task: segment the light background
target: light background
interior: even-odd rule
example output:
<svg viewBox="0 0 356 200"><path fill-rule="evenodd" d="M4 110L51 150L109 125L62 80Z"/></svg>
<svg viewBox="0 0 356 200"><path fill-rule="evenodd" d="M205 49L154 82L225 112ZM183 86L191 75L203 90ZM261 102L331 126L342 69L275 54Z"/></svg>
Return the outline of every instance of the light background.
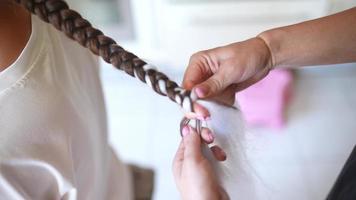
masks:
<svg viewBox="0 0 356 200"><path fill-rule="evenodd" d="M197 0L193 1L183 0L128 0L117 1L71 0L72 5L81 10L110 35L126 48L152 63L179 83L190 55L196 51L222 45L252 37L266 29L312 19L356 5L355 1L337 0L260 0L256 1L240 0ZM271 199L308 200L324 199L328 192L351 150L356 143L356 95L354 87L356 83L356 63L324 67L312 67L296 70L293 99L287 111L287 126L282 130L275 130L260 128L249 128L246 133L252 141L250 148L252 153L251 161L256 164L257 170L274 192ZM178 123L182 116L180 109L166 98L158 96L143 84L121 72L115 70L102 62L103 68L102 78L106 97L110 129L110 142L125 161L132 162L155 169L156 177L155 200L179 199L171 172L171 162L179 141Z"/></svg>

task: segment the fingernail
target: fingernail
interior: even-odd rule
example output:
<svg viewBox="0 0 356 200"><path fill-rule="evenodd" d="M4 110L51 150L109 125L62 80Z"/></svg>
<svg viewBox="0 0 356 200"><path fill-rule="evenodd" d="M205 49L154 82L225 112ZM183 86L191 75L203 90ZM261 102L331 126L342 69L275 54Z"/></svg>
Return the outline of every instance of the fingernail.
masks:
<svg viewBox="0 0 356 200"><path fill-rule="evenodd" d="M199 87L197 88L195 88L194 91L196 95L200 98L201 98L205 97L206 93L205 95L206 92L203 88Z"/></svg>
<svg viewBox="0 0 356 200"><path fill-rule="evenodd" d="M202 121L207 121L211 120L210 116L205 116L205 117L202 115L198 114L196 118Z"/></svg>
<svg viewBox="0 0 356 200"><path fill-rule="evenodd" d="M198 115L196 118L202 121L205 121L205 118L202 116Z"/></svg>
<svg viewBox="0 0 356 200"><path fill-rule="evenodd" d="M227 156L225 152L221 150L220 149L220 153L223 159L223 161L227 159Z"/></svg>
<svg viewBox="0 0 356 200"><path fill-rule="evenodd" d="M210 131L208 133L208 137L209 141L213 141L215 138L214 134Z"/></svg>
<svg viewBox="0 0 356 200"><path fill-rule="evenodd" d="M192 112L188 112L184 114L186 115L185 116L190 119L198 118L197 117L198 115L196 113Z"/></svg>
<svg viewBox="0 0 356 200"><path fill-rule="evenodd" d="M223 160L224 162L227 158L227 157L226 153L223 153Z"/></svg>
<svg viewBox="0 0 356 200"><path fill-rule="evenodd" d="M184 126L182 130L182 134L184 138L186 136L190 133L190 129L189 126Z"/></svg>

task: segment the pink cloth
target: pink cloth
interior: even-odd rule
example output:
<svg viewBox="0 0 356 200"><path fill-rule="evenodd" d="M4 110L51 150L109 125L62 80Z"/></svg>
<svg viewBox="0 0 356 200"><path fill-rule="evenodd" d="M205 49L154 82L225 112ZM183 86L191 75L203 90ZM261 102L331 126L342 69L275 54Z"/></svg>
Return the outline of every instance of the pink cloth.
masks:
<svg viewBox="0 0 356 200"><path fill-rule="evenodd" d="M264 79L243 91L236 94L236 96L239 102L245 119L248 125L253 126L258 125L273 128L281 128L285 125L285 121L284 114L287 104L291 94L291 84L293 79L292 74L289 70L272 70Z"/></svg>

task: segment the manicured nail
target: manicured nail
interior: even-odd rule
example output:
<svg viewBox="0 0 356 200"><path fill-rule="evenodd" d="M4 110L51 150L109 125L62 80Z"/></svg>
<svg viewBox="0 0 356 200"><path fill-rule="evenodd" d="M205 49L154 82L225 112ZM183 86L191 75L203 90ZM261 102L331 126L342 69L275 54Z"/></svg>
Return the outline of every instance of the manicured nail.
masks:
<svg viewBox="0 0 356 200"><path fill-rule="evenodd" d="M195 88L194 91L196 95L200 98L201 98L205 97L206 93L206 92L203 88L199 87L197 88Z"/></svg>
<svg viewBox="0 0 356 200"><path fill-rule="evenodd" d="M219 153L223 159L224 160L228 159L227 158L227 155L226 154L223 150L219 149Z"/></svg>
<svg viewBox="0 0 356 200"><path fill-rule="evenodd" d="M215 158L220 161L225 161L227 159L227 155L226 154L221 148L217 146L213 146L212 148L211 146L211 149Z"/></svg>
<svg viewBox="0 0 356 200"><path fill-rule="evenodd" d="M225 152L222 152L223 157L223 161L225 161L227 158L227 156Z"/></svg>
<svg viewBox="0 0 356 200"><path fill-rule="evenodd" d="M212 142L215 138L214 134L210 131L208 133L208 137L209 141L211 141Z"/></svg>
<svg viewBox="0 0 356 200"><path fill-rule="evenodd" d="M197 114L193 112L189 112L185 113L185 116L190 119L192 119L197 118Z"/></svg>
<svg viewBox="0 0 356 200"><path fill-rule="evenodd" d="M190 127L188 126L184 126L182 130L182 133L183 137L187 136L190 132Z"/></svg>
<svg viewBox="0 0 356 200"><path fill-rule="evenodd" d="M205 117L201 115L198 114L196 118L202 121L207 121L211 120L210 116L205 116Z"/></svg>
<svg viewBox="0 0 356 200"><path fill-rule="evenodd" d="M205 118L203 116L197 115L197 117L196 117L198 120L205 121Z"/></svg>

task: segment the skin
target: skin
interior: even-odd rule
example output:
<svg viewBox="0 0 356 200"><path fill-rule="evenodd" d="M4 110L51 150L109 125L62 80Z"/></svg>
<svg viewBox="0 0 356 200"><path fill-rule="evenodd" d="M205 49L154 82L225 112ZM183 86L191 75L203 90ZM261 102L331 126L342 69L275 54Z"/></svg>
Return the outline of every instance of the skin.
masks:
<svg viewBox="0 0 356 200"><path fill-rule="evenodd" d="M228 105L232 105L235 100L235 93L248 87L262 79L268 74L270 70L281 68L356 62L356 7L342 12L322 18L284 27L274 29L266 31L251 39L216 48L203 51L194 54L191 58L183 80L183 88L194 91L200 99L213 100ZM185 142L183 137L183 148L195 149L196 156L179 156L179 159L174 160L173 168L179 168L179 173L174 172L177 186L182 195L183 200L193 199L195 194L209 194L210 199L223 199L221 195L221 190L217 185L216 178L211 169L209 162L205 162L200 151L198 152L199 142ZM193 118L206 119L210 117L209 111L202 106L196 103L194 106L195 113L188 113L187 117ZM182 151L182 147L179 147L177 154ZM192 187L196 185L201 185L201 187Z"/></svg>
<svg viewBox="0 0 356 200"><path fill-rule="evenodd" d="M183 130L183 138L174 159L173 166L173 171L176 183L183 199L186 200L205 200L224 199L228 199L226 194L224 190L217 184L216 178L213 170L207 159L203 156L202 151L202 142L200 137L198 133L190 126L186 126ZM204 191L197 190L196 188L204 188Z"/></svg>
<svg viewBox="0 0 356 200"><path fill-rule="evenodd" d="M0 73L11 65L19 56L28 41L31 34L31 14L26 10L22 7L12 1L8 1L2 0L0 3ZM214 140L214 135L209 129L203 128L201 133L201 137L205 144L211 144ZM212 146L211 149L217 160L221 160L222 161L226 159L226 155L218 146ZM200 137L199 140L200 143Z"/></svg>
<svg viewBox="0 0 356 200"><path fill-rule="evenodd" d="M31 21L30 14L24 9L18 5L9 1L1 1L0 4L0 72L4 70L12 64L18 57L25 46L31 34Z"/></svg>
<svg viewBox="0 0 356 200"><path fill-rule="evenodd" d="M354 23L356 19L356 7L343 12L323 18L302 23L270 30L262 33L256 37L245 41L196 53L191 58L184 78L183 85L186 89L193 90L199 98L213 100L230 106L234 102L235 92L246 88L264 78L271 69L297 66L331 64L350 62L356 62L356 27ZM215 140L213 133L208 129L204 129L200 137L191 127L185 127L182 140L173 163L173 172L177 186L184 200L197 199L215 200L220 199L228 199L227 195L219 185L211 166L200 150L202 143L211 143ZM7 0L2 0L0 4L0 72L12 64L17 58L25 46L31 34L31 23L30 14L23 8ZM187 114L191 118L209 119L210 113L199 104L194 104L195 113ZM221 148L214 145L211 149L217 159L221 161L226 159L226 155Z"/></svg>

